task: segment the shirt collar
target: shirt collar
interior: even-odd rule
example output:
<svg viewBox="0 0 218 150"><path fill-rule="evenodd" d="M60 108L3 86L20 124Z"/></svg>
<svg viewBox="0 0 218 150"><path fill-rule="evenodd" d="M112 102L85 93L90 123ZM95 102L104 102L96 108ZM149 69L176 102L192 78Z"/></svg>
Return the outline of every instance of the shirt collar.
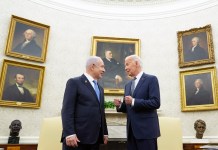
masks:
<svg viewBox="0 0 218 150"><path fill-rule="evenodd" d="M23 86L16 83L17 88L18 87L22 87Z"/></svg>
<svg viewBox="0 0 218 150"><path fill-rule="evenodd" d="M84 73L85 77L86 76L90 83L92 83L94 79L92 76L87 73Z"/></svg>
<svg viewBox="0 0 218 150"><path fill-rule="evenodd" d="M139 80L141 77L143 73L143 71L142 71L136 76L136 80Z"/></svg>

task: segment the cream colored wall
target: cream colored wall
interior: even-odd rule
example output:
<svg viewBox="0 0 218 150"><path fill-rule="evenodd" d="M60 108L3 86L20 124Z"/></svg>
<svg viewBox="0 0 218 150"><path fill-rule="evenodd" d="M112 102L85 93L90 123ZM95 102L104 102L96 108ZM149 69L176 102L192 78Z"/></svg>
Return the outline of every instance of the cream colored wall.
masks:
<svg viewBox="0 0 218 150"><path fill-rule="evenodd" d="M12 60L45 66L45 70L44 83L42 92L41 109L30 109L10 107L0 107L0 137L7 137L9 134L8 126L12 120L17 119L22 120L23 128L20 133L20 137L35 137L39 136L39 130L43 117L50 117L60 115L62 100L66 82L69 78L81 75L84 71L85 62L90 54L92 36L126 37L131 38L137 38L141 40L141 55L144 65L144 72L157 75L160 84L161 94L161 107L160 116L178 117L182 119L183 134L184 138L194 136L193 124L196 119L203 119L207 124L207 129L204 136L212 137L216 137L218 133L217 129L218 125L218 121L216 118L218 111L186 112L181 112L180 97L179 72L185 69L179 69L178 64L177 37L177 31L187 30L191 28L200 27L211 23L212 29L216 62L218 61L218 19L216 15L218 6L212 7L207 9L184 15L160 19L131 21L107 19L100 19L92 17L87 17L60 11L43 6L37 4L27 0L15 0L5 1L1 0L0 5L0 66L2 66L3 59L7 59ZM5 56L4 52L8 33L11 15L15 15L45 24L50 25L50 34L46 62L42 64L23 60ZM113 97L107 97L106 99L113 99ZM216 66L217 63L209 66Z"/></svg>

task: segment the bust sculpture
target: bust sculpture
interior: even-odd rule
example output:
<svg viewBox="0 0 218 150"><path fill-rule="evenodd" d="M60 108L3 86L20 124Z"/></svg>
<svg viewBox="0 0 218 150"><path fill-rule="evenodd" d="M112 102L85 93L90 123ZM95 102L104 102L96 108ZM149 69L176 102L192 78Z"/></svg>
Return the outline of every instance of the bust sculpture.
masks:
<svg viewBox="0 0 218 150"><path fill-rule="evenodd" d="M196 138L198 139L202 139L203 137L203 135L206 129L206 124L203 120L199 119L197 120L196 120L194 124L194 128L196 131Z"/></svg>
<svg viewBox="0 0 218 150"><path fill-rule="evenodd" d="M13 120L10 125L9 127L10 131L10 136L8 140L8 144L19 144L19 138L20 140L19 133L20 129L22 129L21 121L19 120Z"/></svg>

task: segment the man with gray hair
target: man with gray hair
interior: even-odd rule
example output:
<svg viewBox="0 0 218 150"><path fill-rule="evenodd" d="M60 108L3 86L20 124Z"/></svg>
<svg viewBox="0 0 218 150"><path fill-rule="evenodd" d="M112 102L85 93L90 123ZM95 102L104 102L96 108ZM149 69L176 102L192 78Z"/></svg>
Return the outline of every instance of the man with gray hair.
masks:
<svg viewBox="0 0 218 150"><path fill-rule="evenodd" d="M128 82L125 86L124 98L122 102L120 99L114 99L114 103L117 108L117 111L127 113L127 150L146 150L144 149L153 150L157 150L157 139L160 135L159 121L158 119L157 110L160 106L160 96L159 85L158 80L156 76L147 74L142 71L142 62L139 56L134 55L130 55L125 58L125 69L128 75L134 79L132 81Z"/></svg>
<svg viewBox="0 0 218 150"><path fill-rule="evenodd" d="M64 96L62 109L61 113L62 119L63 131L61 141L63 142L63 146L62 150L99 150L99 144L102 143L106 144L108 140L108 133L105 116L104 103L104 90L96 81L102 77L105 71L104 64L101 58L96 56L90 56L86 63L86 72L81 76L69 79L66 85Z"/></svg>
<svg viewBox="0 0 218 150"><path fill-rule="evenodd" d="M192 47L188 50L184 51L185 55L184 56L184 60L185 62L194 61L205 59L209 59L208 53L205 49L200 46L200 38L196 36L194 37L193 37L191 41L192 45Z"/></svg>
<svg viewBox="0 0 218 150"><path fill-rule="evenodd" d="M23 34L24 36L24 40L16 46L13 50L13 52L15 52L19 53L33 56L37 57L41 57L41 53L42 51L41 47L37 44L35 40L36 36L36 32L35 31L31 29L27 29Z"/></svg>

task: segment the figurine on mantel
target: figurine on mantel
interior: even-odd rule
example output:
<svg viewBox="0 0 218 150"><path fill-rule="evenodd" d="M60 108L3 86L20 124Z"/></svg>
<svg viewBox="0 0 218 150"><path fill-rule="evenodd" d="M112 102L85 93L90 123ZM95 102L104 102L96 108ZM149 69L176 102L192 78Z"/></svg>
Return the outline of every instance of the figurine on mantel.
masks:
<svg viewBox="0 0 218 150"><path fill-rule="evenodd" d="M202 139L203 137L203 135L206 129L206 125L205 121L204 121L200 119L199 119L197 120L196 120L194 124L194 128L196 131L196 138L198 139Z"/></svg>
<svg viewBox="0 0 218 150"><path fill-rule="evenodd" d="M9 125L10 132L10 136L8 140L8 144L19 144L19 138L20 140L19 133L20 129L22 129L21 121L19 120L14 120L13 122L12 120L10 127Z"/></svg>

